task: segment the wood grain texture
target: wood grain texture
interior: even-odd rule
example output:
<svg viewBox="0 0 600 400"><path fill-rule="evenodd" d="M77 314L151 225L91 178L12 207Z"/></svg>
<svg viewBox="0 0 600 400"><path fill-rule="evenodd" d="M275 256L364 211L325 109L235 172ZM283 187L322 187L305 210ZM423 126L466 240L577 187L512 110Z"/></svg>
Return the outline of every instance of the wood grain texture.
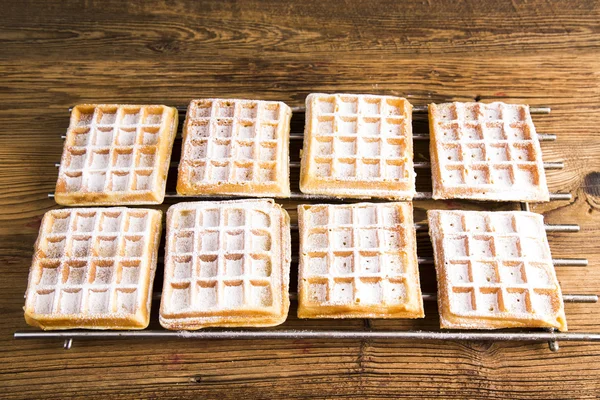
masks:
<svg viewBox="0 0 600 400"><path fill-rule="evenodd" d="M474 1L451 2L423 1L204 1L122 2L107 0L61 2L3 1L0 16L0 265L0 310L4 317L0 329L0 385L3 398L57 398L80 397L127 398L304 398L308 397L411 398L597 398L600 394L600 344L562 343L559 353L550 353L545 343L432 342L375 340L357 341L246 341L116 340L75 342L73 349L65 352L58 341L15 341L13 331L26 329L22 308L32 248L43 213L57 206L46 194L53 190L63 134L68 124L68 107L79 102L160 103L185 106L191 98L225 96L283 101L292 106L301 105L309 92L332 91L401 95L416 105L449 100L505 100L553 107L550 115L533 117L539 133L557 133L559 140L542 144L545 161L565 161L565 170L547 172L550 191L571 192L574 200L537 205L532 210L544 213L548 223L579 223L583 231L548 235L554 257L588 257L590 267L558 267L558 277L565 293L600 293L600 88L600 7L596 1ZM600 331L600 304L566 304L570 331ZM372 321L373 329L438 329L436 305L426 304L426 319L415 321ZM284 328L363 329L363 321L298 321L294 305ZM489 207L475 202L415 202L415 218L422 221L430 207ZM432 266L421 267L423 291L435 291ZM427 256L432 250L425 233L418 233L419 255ZM418 189L429 190L428 171L419 173ZM415 144L415 158L422 161L429 157L425 146ZM157 327L156 303L151 327ZM292 212L295 203L283 202ZM496 210L507 205L488 205Z"/></svg>

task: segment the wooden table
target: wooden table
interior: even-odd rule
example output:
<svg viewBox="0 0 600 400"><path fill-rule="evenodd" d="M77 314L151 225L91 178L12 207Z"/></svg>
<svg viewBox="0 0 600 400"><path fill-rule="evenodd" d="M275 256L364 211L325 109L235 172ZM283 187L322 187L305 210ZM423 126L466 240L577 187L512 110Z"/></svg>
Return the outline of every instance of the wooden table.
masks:
<svg viewBox="0 0 600 400"><path fill-rule="evenodd" d="M302 105L307 93L345 91L406 96L415 106L447 100L520 102L553 107L551 115L534 117L539 132L558 134L557 142L542 143L545 161L565 161L565 169L547 172L551 192L570 192L574 198L532 207L544 214L548 223L579 223L582 232L549 234L554 257L588 257L589 267L557 267L558 276L565 293L600 293L600 135L600 7L593 1L549 2L429 2L278 2L139 2L128 4L115 1L60 3L6 1L0 7L0 114L2 118L0 142L0 299L2 306L0 384L2 398L129 397L217 397L221 398L332 397L551 398L596 397L600 396L600 344L562 342L559 353L550 352L546 343L435 342L379 340L278 340L274 341L112 340L76 341L71 351L62 350L62 342L42 340L16 341L12 332L26 329L22 309L32 248L43 213L57 206L46 194L53 191L62 143L60 138L68 124L68 106L84 102L161 103L184 106L192 98L215 96L283 100L292 106ZM570 331L600 331L599 304L567 304L566 309ZM438 329L436 305L428 303L424 320L412 322L371 321L373 329ZM284 328L363 329L363 321L298 321L293 305ZM417 201L416 218L422 220L425 208L454 206L458 203ZM424 291L435 291L432 267L421 268ZM424 233L419 235L419 252L431 251ZM426 146L419 146L415 160L427 159ZM462 203L475 208L503 208L486 204Z"/></svg>

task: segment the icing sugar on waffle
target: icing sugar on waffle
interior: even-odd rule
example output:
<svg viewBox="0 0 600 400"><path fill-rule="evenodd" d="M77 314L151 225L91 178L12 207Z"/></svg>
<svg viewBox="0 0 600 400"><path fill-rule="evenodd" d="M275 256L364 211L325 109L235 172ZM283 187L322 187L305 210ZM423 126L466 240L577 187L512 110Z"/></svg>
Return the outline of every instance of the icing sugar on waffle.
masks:
<svg viewBox="0 0 600 400"><path fill-rule="evenodd" d="M161 230L161 212L156 210L117 208L81 208L48 211L44 216L35 249L26 296L25 317L28 324L48 329L90 328L95 329L142 329L148 326L152 286L156 265L157 252Z"/></svg>
<svg viewBox="0 0 600 400"><path fill-rule="evenodd" d="M298 317L303 318L420 318L424 316L416 253L416 240L411 203L360 203L351 205L299 205L298 212L300 241L299 296Z"/></svg>
<svg viewBox="0 0 600 400"><path fill-rule="evenodd" d="M204 99L192 101L189 106L183 133L184 137L182 154L179 170L177 188L178 193L183 195L204 194L225 194L279 197L290 197L289 168L289 138L291 110L287 105L281 102L231 99Z"/></svg>
<svg viewBox="0 0 600 400"><path fill-rule="evenodd" d="M172 148L178 121L176 108L159 105L95 105L85 104L74 107L68 129L56 187L55 196L57 203L65 205L138 204L161 204L164 198L166 181Z"/></svg>
<svg viewBox="0 0 600 400"><path fill-rule="evenodd" d="M433 243L438 283L438 301L442 328L474 328L485 329L519 327L554 327L566 332L567 328L561 291L555 273L541 215L528 212L489 212L429 210L428 214L430 234Z"/></svg>
<svg viewBox="0 0 600 400"><path fill-rule="evenodd" d="M320 194L351 197L379 197L404 200L412 199L415 194L415 174L413 164L412 119L412 106L407 100L398 97L386 96L343 94L310 94L306 100L306 119L304 143L301 166L300 185L301 191L308 194Z"/></svg>
<svg viewBox="0 0 600 400"><path fill-rule="evenodd" d="M430 131L431 137L430 148L432 171L433 199L459 198L504 201L549 201L549 196L543 164L540 144L527 105L518 105L496 102L488 104L478 103L450 103L429 105Z"/></svg>
<svg viewBox="0 0 600 400"><path fill-rule="evenodd" d="M275 326L286 320L289 306L289 275L291 251L289 217L286 211L271 200L241 200L237 201L179 203L169 208L167 219L167 245L165 261L165 275L160 315L160 324L169 329L196 329L212 326Z"/></svg>

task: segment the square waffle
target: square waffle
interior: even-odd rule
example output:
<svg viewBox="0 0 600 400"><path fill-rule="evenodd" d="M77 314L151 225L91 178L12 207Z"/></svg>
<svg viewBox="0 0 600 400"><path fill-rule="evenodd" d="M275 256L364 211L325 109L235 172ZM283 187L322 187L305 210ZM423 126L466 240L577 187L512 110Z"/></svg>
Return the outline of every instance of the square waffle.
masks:
<svg viewBox="0 0 600 400"><path fill-rule="evenodd" d="M246 326L251 327L273 326L283 323L287 317L289 306L289 280L291 249L289 216L285 210L270 199L214 202L200 202L180 203L169 208L167 215L167 244L165 260L165 273L160 315L160 323L164 328L193 330L211 326L228 327Z"/></svg>
<svg viewBox="0 0 600 400"><path fill-rule="evenodd" d="M99 105L83 104L73 108L63 152L55 194L56 203L64 205L108 205L131 204L159 204L163 202L172 148L177 128L178 114L175 108L158 105Z"/></svg>
<svg viewBox="0 0 600 400"><path fill-rule="evenodd" d="M543 216L528 212L487 212L430 210L428 214L430 235L433 244L438 284L438 301L441 328L487 329L521 327L552 327L566 332L567 328L561 291L554 269L544 227Z"/></svg>
<svg viewBox="0 0 600 400"><path fill-rule="evenodd" d="M468 199L504 201L549 201L549 196L539 141L527 105L518 105L495 102L490 104L478 103L429 104L430 137L430 146L433 192L433 199L463 198Z"/></svg>
<svg viewBox="0 0 600 400"><path fill-rule="evenodd" d="M189 105L183 133L183 146L177 184L177 192L182 195L211 194L222 194L264 197L290 197L289 166L289 140L291 109L283 102L228 99L204 99L192 101Z"/></svg>
<svg viewBox="0 0 600 400"><path fill-rule="evenodd" d="M386 96L343 94L310 94L306 100L306 116L304 144L301 163L300 186L301 191L308 194L318 194L345 197L378 197L403 200L411 200L415 194L415 174L413 164L412 119L412 105L403 98Z"/></svg>
<svg viewBox="0 0 600 400"><path fill-rule="evenodd" d="M299 278L298 291L299 295L298 318L424 318L416 251L416 235L413 220L412 203L359 203L351 205L299 205L298 210L300 245Z"/></svg>
<svg viewBox="0 0 600 400"><path fill-rule="evenodd" d="M142 329L148 326L151 303L151 294L157 259L157 252L160 238L162 213L158 210L118 208L75 208L49 211L44 215L35 249L26 295L25 318L28 324L49 330L82 328L93 329Z"/></svg>

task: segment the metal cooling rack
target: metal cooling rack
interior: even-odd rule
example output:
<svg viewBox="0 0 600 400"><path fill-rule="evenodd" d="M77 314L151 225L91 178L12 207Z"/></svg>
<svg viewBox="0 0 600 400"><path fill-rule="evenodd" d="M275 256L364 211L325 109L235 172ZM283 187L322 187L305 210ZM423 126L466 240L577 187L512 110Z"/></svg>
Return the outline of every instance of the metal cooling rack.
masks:
<svg viewBox="0 0 600 400"><path fill-rule="evenodd" d="M556 351L560 348L557 341L600 342L600 333L588 333L558 332L551 328L516 332L463 330L459 331L409 331L371 330L367 319L364 330L288 330L276 328L268 330L225 330L209 329L197 331L142 330L138 331L90 331L82 330L60 331L18 331L13 334L15 339L57 339L64 340L64 349L70 349L74 339L112 339L123 338L148 339L152 338L207 339L351 339L357 340L372 339L393 339L473 341L477 340L492 341L513 341L548 342L550 350ZM361 201L367 198L342 199L337 197L318 195L307 195L300 192L292 192L290 199L294 200L313 201L329 200L351 202ZM206 200L218 200L240 198L235 196L216 195L182 196L171 191L165 194L165 199ZM563 302L568 303L596 303L600 300L596 294L563 294ZM580 267L588 265L588 260L583 258L552 259L554 267L565 267L569 266ZM545 227L546 232L578 232L581 228L575 224L547 225ZM572 198L571 193L550 193L550 201L568 200ZM548 114L552 110L548 107L530 107L531 114ZM562 169L565 165L561 162L544 162L544 169ZM539 141L556 141L556 134L538 134ZM431 192L418 192L413 200L424 200L431 199ZM430 265L434 263L433 257L418 257L419 265ZM427 106L414 106L412 114L426 114L428 110ZM429 140L429 133L417 133L412 135L414 140ZM423 301L436 301L438 296L434 293L423 293ZM303 132L292 132L289 140L303 140ZM431 167L429 162L415 162L414 166L418 169ZM180 118L184 118L188 107L177 106ZM292 107L292 113L305 113L305 107ZM415 224L417 231L427 230L427 224ZM519 207L524 211L529 211L529 203L521 202ZM161 292L154 292L153 301L160 301ZM290 162L290 168L300 168L300 162ZM297 294L293 292L289 295L292 301L297 300ZM292 256L292 263L298 263L298 256ZM173 161L170 168L176 168L179 164ZM293 224L290 229L297 230L298 226ZM380 199L368 199L372 201L387 201ZM163 259L159 257L158 263L162 263ZM48 197L55 197L52 192Z"/></svg>

